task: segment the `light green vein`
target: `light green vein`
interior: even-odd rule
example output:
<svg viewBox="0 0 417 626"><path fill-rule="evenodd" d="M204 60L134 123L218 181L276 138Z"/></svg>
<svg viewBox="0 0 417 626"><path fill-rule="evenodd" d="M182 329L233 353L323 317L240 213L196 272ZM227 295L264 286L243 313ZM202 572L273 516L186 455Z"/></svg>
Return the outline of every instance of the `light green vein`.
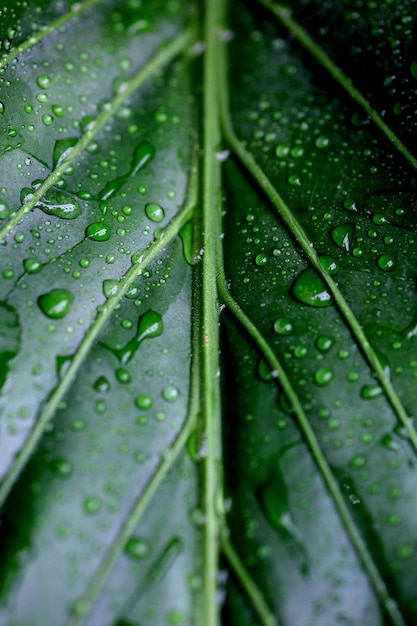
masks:
<svg viewBox="0 0 417 626"><path fill-rule="evenodd" d="M126 89L116 95L106 108L99 114L92 125L80 138L70 153L60 164L45 180L39 188L31 195L29 200L16 211L4 227L0 229L0 244L25 215L31 211L37 203L54 184L59 180L66 170L80 155L92 140L127 99L160 69L166 65L181 52L190 41L191 31L186 30L165 45L151 57L149 61L127 82Z"/></svg>
<svg viewBox="0 0 417 626"><path fill-rule="evenodd" d="M221 115L223 136L240 161L253 177L276 209L279 215L310 262L326 284L346 322L371 367L376 374L385 393L399 420L405 428L409 436L413 448L417 453L417 433L396 391L387 376L373 348L369 342L362 328L332 277L322 268L319 258L314 246L288 206L275 188L262 169L256 162L253 156L242 144L235 134L230 117L227 94L227 85L222 91L225 97L221 101ZM222 81L226 86L226 79L222 76Z"/></svg>
<svg viewBox="0 0 417 626"><path fill-rule="evenodd" d="M222 465L221 434L221 407L219 377L219 335L215 263L220 240L218 226L220 179L220 165L215 156L220 137L219 120L219 99L217 74L219 59L220 33L223 19L225 0L206 0L204 31L205 50L203 72L203 145L202 230L204 251L201 265L202 315L201 333L200 337L202 357L202 415L206 447L206 453L202 461L202 501L205 518L202 541L203 554L202 593L201 601L204 618L204 626L216 626L219 622L219 608L217 600L217 575L218 569L220 524L218 502L222 492L220 469Z"/></svg>
<svg viewBox="0 0 417 626"><path fill-rule="evenodd" d="M198 307L193 314L192 339L192 354L190 386L187 415L183 425L172 445L163 452L161 461L123 523L116 537L107 551L99 567L91 579L85 592L75 605L80 609L68 621L66 626L80 626L85 622L107 579L124 549L127 541L131 537L144 515L148 507L163 481L184 449L188 439L195 428L199 414L200 404L200 350Z"/></svg>
<svg viewBox="0 0 417 626"><path fill-rule="evenodd" d="M278 19L316 60L339 84L345 91L366 113L387 138L405 157L413 167L417 169L417 159L410 151L392 129L386 124L382 118L350 80L332 60L316 41L305 31L303 27L292 18L290 9L270 0L257 0L263 5L271 11Z"/></svg>
<svg viewBox="0 0 417 626"><path fill-rule="evenodd" d="M0 70L4 67L19 55L35 45L74 18L89 9L100 3L103 0L88 0L75 4L69 11L36 32L23 42L0 59Z"/></svg>
<svg viewBox="0 0 417 626"><path fill-rule="evenodd" d="M157 240L145 249L137 261L120 280L116 293L108 298L102 306L94 321L86 333L73 358L63 378L51 394L39 416L34 427L24 445L12 463L0 486L0 508L2 507L13 485L33 453L48 423L52 419L59 404L69 389L77 373L102 329L121 300L135 280L141 275L146 267L160 254L179 232L191 216L196 205L197 199L197 171L194 166L191 172L187 194L183 209L179 213L160 234Z"/></svg>
<svg viewBox="0 0 417 626"><path fill-rule="evenodd" d="M271 611L266 603L262 593L243 563L230 541L226 531L221 533L221 545L222 551L236 577L251 603L260 621L263 626L279 626L277 619Z"/></svg>
<svg viewBox="0 0 417 626"><path fill-rule="evenodd" d="M218 266L218 291L225 305L245 329L258 347L272 369L278 373L278 379L297 417L302 432L326 485L347 532L380 601L390 619L393 626L407 626L394 599L390 595L385 583L366 546L346 505L337 483L320 447L319 443L305 413L299 398L278 358L256 326L244 312L228 291L222 267Z"/></svg>

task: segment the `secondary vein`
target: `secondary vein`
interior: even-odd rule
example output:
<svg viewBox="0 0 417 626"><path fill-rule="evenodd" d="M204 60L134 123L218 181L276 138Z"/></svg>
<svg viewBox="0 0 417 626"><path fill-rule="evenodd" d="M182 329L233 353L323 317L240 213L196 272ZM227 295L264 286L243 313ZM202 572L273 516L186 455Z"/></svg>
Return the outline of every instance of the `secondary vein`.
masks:
<svg viewBox="0 0 417 626"><path fill-rule="evenodd" d="M58 18L29 37L6 55L0 59L0 69L8 65L13 59L17 58L20 54L39 43L43 39L55 31L80 14L100 3L103 0L85 0L87 1L75 4L68 12Z"/></svg>
<svg viewBox="0 0 417 626"><path fill-rule="evenodd" d="M195 167L191 174L187 197L183 208L160 235L158 239L145 249L139 259L120 280L115 294L110 296L102 306L94 321L86 333L62 379L50 396L39 416L34 427L20 452L15 458L0 486L0 508L2 507L12 487L31 456L44 432L47 425L54 415L60 402L68 391L84 361L102 329L129 288L145 269L168 245L192 215L197 199L197 173Z"/></svg>
<svg viewBox="0 0 417 626"><path fill-rule="evenodd" d="M269 199L288 228L311 264L324 281L333 297L338 308L372 369L376 374L387 397L399 420L406 430L413 448L417 453L417 433L394 387L389 379L365 333L347 302L333 279L323 268L313 244L289 207L278 192L263 170L256 162L254 157L243 145L236 135L230 117L226 77L222 75L221 80L225 86L222 91L223 97L221 104L221 117L223 136L237 157L259 185L262 190Z"/></svg>
<svg viewBox="0 0 417 626"><path fill-rule="evenodd" d="M372 107L370 103L354 85L351 79L346 76L327 54L324 50L308 33L305 29L292 18L291 12L288 8L270 0L257 0L273 13L278 19L316 60L332 77L356 103L360 106L398 151L402 153L412 166L417 169L417 159L401 140L398 136L382 118L380 114Z"/></svg>
<svg viewBox="0 0 417 626"><path fill-rule="evenodd" d="M347 532L380 601L390 619L393 626L406 626L404 619L395 601L390 595L385 583L345 503L343 496L323 453L298 396L281 363L272 349L257 327L245 313L231 295L227 287L222 266L218 266L218 290L223 302L247 332L261 351L272 370L278 371L278 379L292 407L297 418L302 432L338 512Z"/></svg>
<svg viewBox="0 0 417 626"><path fill-rule="evenodd" d="M166 65L182 51L190 41L192 31L186 30L175 38L153 55L150 59L128 82L125 90L115 96L108 106L97 117L93 123L80 138L66 158L54 169L39 187L21 207L14 213L10 219L0 230L0 244L17 224L34 208L36 204L61 177L65 171L84 150L112 116L116 113L120 106L138 89L160 69Z"/></svg>

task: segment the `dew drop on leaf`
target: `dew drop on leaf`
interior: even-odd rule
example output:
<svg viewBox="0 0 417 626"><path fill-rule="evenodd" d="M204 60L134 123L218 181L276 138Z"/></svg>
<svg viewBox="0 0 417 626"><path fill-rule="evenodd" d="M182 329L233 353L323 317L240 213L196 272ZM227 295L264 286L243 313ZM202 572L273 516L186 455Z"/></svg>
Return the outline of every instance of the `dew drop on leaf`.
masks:
<svg viewBox="0 0 417 626"><path fill-rule="evenodd" d="M280 335L288 335L292 333L293 331L293 327L290 321L286 318L280 318L275 321L275 322L273 327L275 332Z"/></svg>
<svg viewBox="0 0 417 626"><path fill-rule="evenodd" d="M165 217L165 213L163 208L159 205L155 203L147 203L145 206L145 211L146 215L151 221L156 222L162 222Z"/></svg>
<svg viewBox="0 0 417 626"><path fill-rule="evenodd" d="M147 394L140 394L135 400L135 402L136 406L142 410L146 410L152 407L153 405L153 400L151 396Z"/></svg>
<svg viewBox="0 0 417 626"><path fill-rule="evenodd" d="M330 383L333 378L334 374L333 370L330 368L321 368L316 372L314 377L315 383L319 386L324 386Z"/></svg>
<svg viewBox="0 0 417 626"><path fill-rule="evenodd" d="M54 319L60 319L67 315L70 310L74 297L71 292L65 289L55 289L38 297L38 304L42 312L48 317Z"/></svg>
<svg viewBox="0 0 417 626"><path fill-rule="evenodd" d="M26 258L28 259L24 259L23 264L25 272L29 274L33 274L37 273L41 271L43 267L43 265L40 261L35 258Z"/></svg>
<svg viewBox="0 0 417 626"><path fill-rule="evenodd" d="M175 402L178 398L180 394L179 390L174 386L170 385L163 389L162 394L163 398L168 402Z"/></svg>
<svg viewBox="0 0 417 626"><path fill-rule="evenodd" d="M310 268L305 270L298 276L293 285L293 294L296 299L305 304L315 307L326 307L332 304L332 298L324 282L314 269Z"/></svg>
<svg viewBox="0 0 417 626"><path fill-rule="evenodd" d="M326 335L322 335L318 337L316 341L316 345L317 349L324 353L329 351L334 344L335 342L334 338L330 336Z"/></svg>
<svg viewBox="0 0 417 626"><path fill-rule="evenodd" d="M91 497L86 498L83 503L83 508L86 513L90 515L94 515L98 513L100 511L101 507L101 500L97 497L93 496L89 496Z"/></svg>
<svg viewBox="0 0 417 626"><path fill-rule="evenodd" d="M111 386L109 381L108 380L105 376L100 376L95 381L93 386L94 390L100 393L106 393L110 390Z"/></svg>
<svg viewBox="0 0 417 626"><path fill-rule="evenodd" d="M352 224L343 224L334 228L331 232L331 236L334 242L338 247L347 251L351 249L352 244L352 240L355 232L355 226Z"/></svg>
<svg viewBox="0 0 417 626"><path fill-rule="evenodd" d="M393 256L386 254L387 255L382 255L378 260L378 266L384 271L388 272L393 270L395 266L395 259Z"/></svg>
<svg viewBox="0 0 417 626"><path fill-rule="evenodd" d="M149 543L145 539L138 537L131 537L126 544L125 551L127 555L133 559L141 559L147 556L150 550Z"/></svg>
<svg viewBox="0 0 417 626"><path fill-rule="evenodd" d="M103 222L94 222L87 227L86 232L86 237L92 240L97 241L106 241L110 238L111 232L109 226Z"/></svg>

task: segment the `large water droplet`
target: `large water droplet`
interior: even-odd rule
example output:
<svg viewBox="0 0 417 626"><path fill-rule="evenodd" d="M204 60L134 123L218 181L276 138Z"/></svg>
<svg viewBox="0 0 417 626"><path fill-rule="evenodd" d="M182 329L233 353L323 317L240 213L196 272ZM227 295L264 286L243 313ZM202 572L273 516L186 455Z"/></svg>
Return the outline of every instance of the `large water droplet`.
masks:
<svg viewBox="0 0 417 626"><path fill-rule="evenodd" d="M87 227L86 232L86 236L92 240L97 241L106 241L111 237L111 232L109 226L103 222L94 222Z"/></svg>
<svg viewBox="0 0 417 626"><path fill-rule="evenodd" d="M298 276L293 285L293 295L301 302L308 305L316 307L325 307L332 304L332 297L328 290L326 285L321 277L316 272L314 269L310 268L305 270Z"/></svg>
<svg viewBox="0 0 417 626"><path fill-rule="evenodd" d="M146 215L151 221L156 222L162 222L165 217L165 213L163 208L159 205L155 203L147 203L145 206L145 211Z"/></svg>
<svg viewBox="0 0 417 626"><path fill-rule="evenodd" d="M43 313L48 317L54 319L60 319L67 315L70 310L74 298L71 292L65 289L55 289L38 297L38 304Z"/></svg>
<svg viewBox="0 0 417 626"><path fill-rule="evenodd" d="M99 198L102 200L107 200L116 194L122 186L130 177L134 176L151 162L155 155L155 149L153 145L146 141L144 141L137 146L135 150L132 158L130 170L124 175L118 177L108 182L106 186L100 191Z"/></svg>
<svg viewBox="0 0 417 626"><path fill-rule="evenodd" d="M62 162L72 151L77 142L77 138L69 138L65 139L61 139L56 141L54 146L53 157L53 167L55 168L61 164ZM71 172L65 172L68 173L72 173L73 169L71 165Z"/></svg>
<svg viewBox="0 0 417 626"><path fill-rule="evenodd" d="M128 342L124 348L117 350L105 344L100 344L104 347L109 350L124 364L128 363L134 355L140 344L146 339L156 337L162 334L164 327L161 315L155 311L149 310L140 317L138 324L138 328L135 336Z"/></svg>
<svg viewBox="0 0 417 626"><path fill-rule="evenodd" d="M37 201L34 208L40 209L46 213L52 215L65 219L74 219L78 217L82 210L78 201L74 199L71 195L61 190L52 188L47 191L43 198ZM21 200L23 204L29 201L33 195L33 189L25 188L21 192Z"/></svg>
<svg viewBox="0 0 417 626"><path fill-rule="evenodd" d="M331 231L331 235L333 240L338 247L347 251L351 249L353 237L356 229L353 224L343 224L336 227Z"/></svg>

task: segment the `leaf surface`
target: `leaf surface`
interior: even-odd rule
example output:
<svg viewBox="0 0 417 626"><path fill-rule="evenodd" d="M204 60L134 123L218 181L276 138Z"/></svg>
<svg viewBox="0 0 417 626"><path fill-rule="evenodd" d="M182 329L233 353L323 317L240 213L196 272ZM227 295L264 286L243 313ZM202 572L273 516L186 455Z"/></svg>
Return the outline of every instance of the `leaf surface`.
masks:
<svg viewBox="0 0 417 626"><path fill-rule="evenodd" d="M1 16L7 37L2 64L1 262L0 303L1 503L0 624L18 626L37 624L123 626L150 624L258 625L413 624L417 616L415 588L415 489L417 438L413 423L417 402L415 387L416 286L415 162L412 152L412 97L415 74L411 35L412 3L401 3L393 13L350 3L299 1L291 12L268 0L226 6L221 2L90 2L75 4L34 3ZM383 34L397 32L390 40L391 55Z"/></svg>

